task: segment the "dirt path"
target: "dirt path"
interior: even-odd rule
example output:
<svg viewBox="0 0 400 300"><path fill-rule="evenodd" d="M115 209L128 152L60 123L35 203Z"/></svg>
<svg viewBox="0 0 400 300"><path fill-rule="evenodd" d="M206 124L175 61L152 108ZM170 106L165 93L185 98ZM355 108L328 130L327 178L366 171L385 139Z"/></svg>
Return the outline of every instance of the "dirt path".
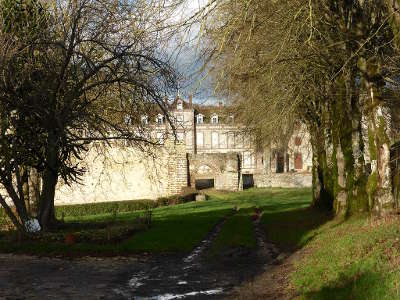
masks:
<svg viewBox="0 0 400 300"><path fill-rule="evenodd" d="M63 259L31 257L0 254L0 299L140 299L221 299L233 294L236 287L245 285L270 269L270 263L277 254L277 249L266 241L263 229L258 219L254 221L254 225L257 242L257 251L252 251L241 249L236 249L214 260L206 259L205 254L218 235L226 220L222 220L210 233L193 252L184 257L170 256L143 258L108 258L102 259L88 258L69 260Z"/></svg>

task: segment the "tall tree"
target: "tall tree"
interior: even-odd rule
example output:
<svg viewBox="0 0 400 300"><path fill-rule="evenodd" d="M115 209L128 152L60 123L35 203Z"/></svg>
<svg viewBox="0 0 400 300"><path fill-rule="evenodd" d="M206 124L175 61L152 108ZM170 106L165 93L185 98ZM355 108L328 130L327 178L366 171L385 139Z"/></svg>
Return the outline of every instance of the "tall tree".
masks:
<svg viewBox="0 0 400 300"><path fill-rule="evenodd" d="M211 69L217 78L220 91L232 97L238 108L238 112L246 124L265 137L278 136L276 129L297 120L306 124L310 133L314 154L313 164L314 205L334 209L338 212L351 213L375 209L379 213L394 206L391 194L389 158L390 138L390 121L384 93L387 88L386 79L396 81L396 74L392 72L393 61L386 59L399 54L393 45L396 38L393 26L397 17L397 6L388 8L387 1L335 1L327 0L321 1L295 0L287 2L277 1L219 1L211 16L206 36ZM372 167L372 174L368 170L369 162Z"/></svg>
<svg viewBox="0 0 400 300"><path fill-rule="evenodd" d="M3 118L0 155L0 181L18 211L18 216L13 216L3 196L1 201L17 227L22 228L27 217L21 180L21 166L33 168L38 171L42 178L38 214L42 227L46 228L55 224L54 203L55 188L60 178L68 183L77 180L84 170L79 165L79 161L89 144L96 141L107 142L124 139L139 146L145 143L155 143L141 124L141 116L157 105L166 112L167 108L163 100L165 94L175 88L176 77L174 71L165 60L160 46L164 26L157 11L162 8L159 4L151 2L96 0L37 1L20 0L16 4L17 10L23 12L31 24L37 15L25 6L33 4L45 21L35 38L22 31L26 26L11 26L15 31L8 31L6 25L0 33L3 44L0 55L1 59L0 102ZM3 23L7 25L6 14L19 22L19 14L7 12L9 0L2 5ZM20 39L19 32L26 38Z"/></svg>

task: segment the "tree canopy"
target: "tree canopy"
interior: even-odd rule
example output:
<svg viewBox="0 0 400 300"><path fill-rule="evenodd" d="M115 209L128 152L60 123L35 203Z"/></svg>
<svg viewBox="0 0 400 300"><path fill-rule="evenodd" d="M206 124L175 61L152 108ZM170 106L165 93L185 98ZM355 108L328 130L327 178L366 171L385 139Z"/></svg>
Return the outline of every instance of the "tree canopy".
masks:
<svg viewBox="0 0 400 300"><path fill-rule="evenodd" d="M288 1L227 1L218 1L211 15L205 17L207 26L204 37L207 42L205 49L211 71L218 81L217 90L232 100L237 113L250 130L267 143L285 142L294 122L303 122L310 133L313 150L313 183L314 205L346 213L374 210L380 214L397 206L392 194L390 163L390 146L396 138L392 118L393 109L398 103L394 95L398 87L398 3L394 1L329 1L298 0Z"/></svg>
<svg viewBox="0 0 400 300"><path fill-rule="evenodd" d="M110 141L124 139L135 145L154 142L142 127L140 117L156 105L166 113L165 95L176 89L176 75L159 46L162 41L163 21L155 18L162 6L152 2L143 2L100 0L77 0L55 1L25 0L17 1L3 0L1 4L0 37L2 46L0 50L0 97L1 119L0 154L0 180L17 211L13 214L4 196L0 196L1 203L18 228L24 230L24 224L30 217L26 207L26 191L23 186L29 180L30 170L35 170L42 180L37 212L41 225L46 228L55 222L54 213L54 192L59 178L68 183L77 180L84 170L79 167L79 160L92 141Z"/></svg>

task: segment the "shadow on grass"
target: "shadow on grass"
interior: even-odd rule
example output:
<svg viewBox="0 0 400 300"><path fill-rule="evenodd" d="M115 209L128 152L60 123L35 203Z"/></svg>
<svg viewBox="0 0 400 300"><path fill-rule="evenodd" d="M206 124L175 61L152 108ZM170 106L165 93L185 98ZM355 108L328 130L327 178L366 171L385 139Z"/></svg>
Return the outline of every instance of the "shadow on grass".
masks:
<svg viewBox="0 0 400 300"><path fill-rule="evenodd" d="M181 252L187 252L193 249L207 234L219 220L231 211L231 209L223 208L206 211L193 211L185 213L178 211L175 213L170 212L167 216L162 214L154 219L151 229L139 231L132 236L118 243L105 241L104 244L92 243L78 241L77 243L70 245L65 244L62 240L55 241L51 239L61 236L62 237L68 232L77 232L87 227L88 220L82 220L82 228L79 228L79 223L73 220L73 226L69 230L58 232L53 235L49 235L49 241L28 241L9 243L4 240L0 240L0 252L13 253L22 253L55 256L53 255L74 256L92 255L95 256L108 256L119 255L140 254L144 252L160 253ZM130 214L128 215L122 215L117 218L117 224L122 222L126 226L131 219L133 227L136 214ZM104 240L106 240L106 231L104 231Z"/></svg>
<svg viewBox="0 0 400 300"><path fill-rule="evenodd" d="M350 275L343 273L341 273L335 282L331 283L319 290L306 293L304 295L306 299L313 299L317 300L321 299L333 299L331 300L340 299L398 299L400 295L388 295L389 288L385 285L385 277L388 276L377 272L373 272L369 271L361 274Z"/></svg>
<svg viewBox="0 0 400 300"><path fill-rule="evenodd" d="M28 242L15 245L0 243L0 251L39 254L59 254L68 255L83 254L106 255L135 254L145 252L161 253L168 252L188 252L198 245L218 221L231 211L232 207L236 206L245 209L257 207L262 207L265 213L263 219L266 230L271 241L280 242L284 244L295 245L309 232L326 220L320 216L305 209L311 202L311 189L251 189L237 193L216 192L211 195L211 199L202 203L194 202L179 205L163 207L153 211L153 223L151 229L136 233L131 237L117 244L94 245L90 243L78 243L74 245L66 245L61 242L52 241L40 243ZM112 215L91 215L68 220L69 222L88 223L106 223L113 219ZM119 213L115 218L116 223L134 224L136 218L141 212Z"/></svg>
<svg viewBox="0 0 400 300"><path fill-rule="evenodd" d="M262 220L268 239L285 250L292 250L303 247L307 243L317 234L319 227L333 218L332 214L309 207L301 207L293 210L293 205L288 204L284 206L288 209L283 211L276 207L266 207Z"/></svg>

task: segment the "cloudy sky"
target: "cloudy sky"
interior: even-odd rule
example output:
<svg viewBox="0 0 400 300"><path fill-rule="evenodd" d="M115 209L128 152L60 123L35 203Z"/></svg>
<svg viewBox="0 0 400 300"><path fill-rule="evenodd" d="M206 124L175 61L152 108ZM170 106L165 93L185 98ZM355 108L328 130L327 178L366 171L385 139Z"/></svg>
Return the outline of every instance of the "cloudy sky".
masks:
<svg viewBox="0 0 400 300"><path fill-rule="evenodd" d="M215 104L222 100L214 95L214 87L204 71L201 75L198 71L203 65L200 55L200 45L202 44L198 37L200 24L194 24L185 31L178 34L171 42L170 48L172 59L176 67L182 75L182 79L180 85L180 93L182 97L187 98L189 94L193 94L193 98L195 102L200 103ZM210 0L186 0L171 16L172 22L177 23L182 22L206 6Z"/></svg>

